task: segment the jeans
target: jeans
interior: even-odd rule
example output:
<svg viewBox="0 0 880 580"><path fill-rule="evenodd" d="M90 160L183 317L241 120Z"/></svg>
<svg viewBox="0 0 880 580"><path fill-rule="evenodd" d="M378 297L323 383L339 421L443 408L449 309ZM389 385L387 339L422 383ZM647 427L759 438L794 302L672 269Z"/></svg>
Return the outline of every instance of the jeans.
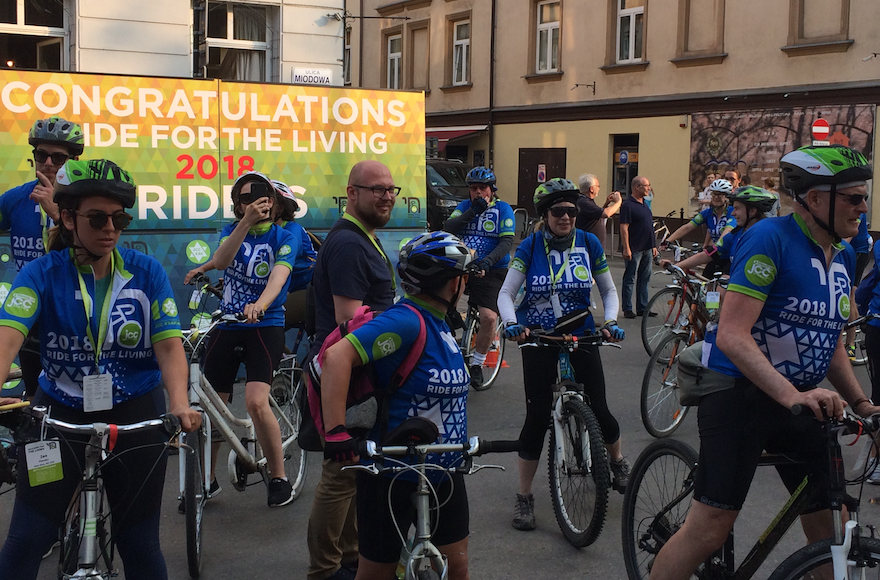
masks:
<svg viewBox="0 0 880 580"><path fill-rule="evenodd" d="M649 298L648 289L652 273L652 264L653 254L652 249L649 249L633 253L631 260L625 260L625 269L622 286L622 300L624 312L629 311L634 311L632 301L634 284L637 274L637 302L635 312L640 313L644 311Z"/></svg>

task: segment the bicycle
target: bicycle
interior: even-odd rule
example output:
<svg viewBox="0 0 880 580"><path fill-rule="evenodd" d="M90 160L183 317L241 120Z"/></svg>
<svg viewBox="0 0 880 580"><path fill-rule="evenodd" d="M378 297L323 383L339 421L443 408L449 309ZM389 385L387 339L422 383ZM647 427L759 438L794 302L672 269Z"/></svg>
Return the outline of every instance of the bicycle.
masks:
<svg viewBox="0 0 880 580"><path fill-rule="evenodd" d="M8 428L4 426L0 426L0 487L5 483L11 486L0 493L4 494L14 489L17 478L17 445L14 439L12 431ZM21 369L16 366L10 369L4 385L12 385L21 380L22 374Z"/></svg>
<svg viewBox="0 0 880 580"><path fill-rule="evenodd" d="M364 441L358 454L373 461L372 465L357 465L347 466L342 469L359 469L375 475L385 472L391 472L399 474L415 472L418 479L417 488L412 499L416 509L415 532L405 567L404 580L445 580L448 576L448 567L446 558L432 542L431 514L440 503L436 490L426 475L427 470L444 469L435 464L427 462L427 455L434 453L461 453L461 463L453 469L458 473L471 474L485 468L505 469L501 466L473 464L473 458L488 453L517 451L519 441L486 441L474 436L463 444L434 444L440 433L435 423L422 417L411 417L389 434L386 444L382 445L373 441ZM393 457L416 457L416 464L407 464ZM407 538L398 526L398 534L403 544L407 547ZM394 464L386 467L386 461ZM435 505L432 509L432 497Z"/></svg>
<svg viewBox="0 0 880 580"><path fill-rule="evenodd" d="M656 218L653 222L653 226L655 235L658 245L665 243L667 239L672 233L667 225L665 220L672 217L676 212L673 210L661 218Z"/></svg>
<svg viewBox="0 0 880 580"><path fill-rule="evenodd" d="M574 336L570 335L552 336L533 332L521 346L554 347L560 349L560 381L550 386L553 391L552 425L548 447L548 470L554 514L564 536L571 545L580 548L593 544L600 534L606 517L608 494L611 484L610 465L600 426L585 397L583 385L565 377L569 353L577 349L580 344L610 345L619 348L617 344L605 342L601 335Z"/></svg>
<svg viewBox="0 0 880 580"><path fill-rule="evenodd" d="M846 331L854 327L856 334L854 342L855 352L855 357L850 359L854 366L861 366L868 363L867 347L865 343L865 335L863 328L866 323L877 318L880 318L880 314L873 313L862 316L846 324Z"/></svg>
<svg viewBox="0 0 880 580"><path fill-rule="evenodd" d="M491 369L489 373L484 374L482 385L473 387L479 391L484 391L490 388L497 378L502 365L506 341L503 336L503 325L499 315L495 330L483 367ZM459 346L469 369L472 364L476 343L476 337L480 327L480 319L478 307L469 304L464 324L463 334Z"/></svg>
<svg viewBox="0 0 880 580"><path fill-rule="evenodd" d="M180 494L186 521L187 558L190 577L197 578L201 572L202 538L202 520L205 503L210 496L211 452L214 431L231 447L227 464L231 482L236 491L245 491L249 474L259 473L264 483L268 486L267 460L256 438L253 421L248 417L236 417L205 378L199 364L211 332L221 324L242 322L240 316L223 314L219 310L212 313L201 327L195 325L183 332L185 349L190 367L189 384L190 404L202 413L202 427L197 431L185 434L183 445L187 452L179 454ZM295 354L284 359L272 382L269 402L281 429L284 469L293 488L294 499L299 496L305 482L308 454L296 442L301 424L305 385L302 369L296 365ZM199 293L222 297L222 293L205 275L199 275L191 281L200 285ZM201 303L204 299L194 295L190 305ZM235 431L236 427L244 430L245 434L240 440Z"/></svg>
<svg viewBox="0 0 880 580"><path fill-rule="evenodd" d="M108 580L119 575L113 566L114 546L110 531L110 519L115 516L109 510L103 478L102 466L117 457L113 453L117 433L131 433L152 430L161 430L170 440L160 445L174 446L173 440L181 433L179 418L169 414L158 418L125 425L115 425L97 422L88 424L73 424L51 418L46 407L30 407L28 402L16 404L18 415L13 418L16 445L20 446L43 443L52 444L45 437L47 428L51 428L63 438L63 434L89 435L88 441L84 446L84 462L82 474L82 480L72 498L60 532L60 559L58 569L59 580L84 579ZM41 437L35 441L26 434L34 421L42 425Z"/></svg>
<svg viewBox="0 0 880 580"><path fill-rule="evenodd" d="M654 442L645 449L634 464L623 504L622 539L626 569L630 580L647 579L655 557L663 546L682 525L689 510L698 458L697 452L687 444L676 440L662 440ZM859 499L846 493L846 485L853 482L863 486L872 465L867 465L861 476L850 482L846 481L838 436L844 434L874 434L880 427L880 419L876 416L866 419L846 417L841 421L830 419L823 424L827 447L831 479L825 492L830 497L834 522L834 538L803 547L786 559L770 576L770 580L787 580L799 578L821 566L834 563L834 578L842 580L849 577L847 568L857 570L864 574L868 569L877 570L880 563L880 540L862 536L858 524ZM808 476L786 503L739 566L735 567L732 530L724 545L695 571L695 577L703 579L729 579L746 580L752 577L805 507L822 492L823 484L812 481ZM783 455L764 454L758 465L776 465L796 462ZM841 518L844 505L849 511L850 520L844 525Z"/></svg>

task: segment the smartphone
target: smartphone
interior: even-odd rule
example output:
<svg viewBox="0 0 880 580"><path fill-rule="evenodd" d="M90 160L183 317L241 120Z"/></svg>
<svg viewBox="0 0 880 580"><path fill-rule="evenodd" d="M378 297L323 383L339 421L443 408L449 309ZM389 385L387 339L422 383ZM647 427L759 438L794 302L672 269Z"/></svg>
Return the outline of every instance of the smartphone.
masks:
<svg viewBox="0 0 880 580"><path fill-rule="evenodd" d="M265 183L253 181L251 183L250 192L246 193L240 193L239 198L241 202L249 204L259 199L270 196L269 191L269 186Z"/></svg>

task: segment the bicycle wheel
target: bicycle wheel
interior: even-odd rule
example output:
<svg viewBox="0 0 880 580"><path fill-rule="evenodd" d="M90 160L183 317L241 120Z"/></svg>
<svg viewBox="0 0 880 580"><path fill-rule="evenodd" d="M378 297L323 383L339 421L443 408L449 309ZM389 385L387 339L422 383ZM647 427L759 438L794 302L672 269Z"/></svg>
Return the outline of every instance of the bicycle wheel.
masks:
<svg viewBox="0 0 880 580"><path fill-rule="evenodd" d="M432 569L423 569L418 572L418 580L440 580L438 573Z"/></svg>
<svg viewBox="0 0 880 580"><path fill-rule="evenodd" d="M831 538L807 546L799 550L787 558L770 576L770 580L791 580L805 578L826 577L813 573L820 567L827 566L827 576L830 577L832 557L830 552ZM848 559L847 578L880 578L880 540L866 537L858 537L859 546L856 552L851 551Z"/></svg>
<svg viewBox="0 0 880 580"><path fill-rule="evenodd" d="M494 382L497 378L503 363L503 359L506 341L503 336L502 322L499 317L492 340L487 355L487 359L483 366L484 370L484 381L482 386L476 390L486 390L491 387ZM476 327L479 328L479 322Z"/></svg>
<svg viewBox="0 0 880 580"><path fill-rule="evenodd" d="M304 374L301 368L294 368L277 373L273 380L271 393L279 407L271 406L280 427L282 443L290 441L284 449L284 466L285 474L292 486L294 500L300 495L305 482L308 457L308 452L302 449L296 442L301 424L303 406L306 402L306 388Z"/></svg>
<svg viewBox="0 0 880 580"><path fill-rule="evenodd" d="M682 299L682 287L666 287L657 292L649 301L642 316L641 327L642 342L648 355L653 354L654 349L665 336L671 331L682 327L688 312L686 301Z"/></svg>
<svg viewBox="0 0 880 580"><path fill-rule="evenodd" d="M555 426L551 428L548 463L552 503L558 524L568 542L578 548L588 546L598 538L605 520L610 482L610 469L602 435L597 419L590 408L582 400L570 399L563 403L561 423L562 441L557 441Z"/></svg>
<svg viewBox="0 0 880 580"><path fill-rule="evenodd" d="M624 560L629 580L647 580L654 558L665 543L682 526L690 506L694 472L698 457L696 451L685 443L675 440L665 440L652 442L640 455L633 466L624 498L622 512L622 540Z"/></svg>
<svg viewBox="0 0 880 580"><path fill-rule="evenodd" d="M686 416L688 408L680 404L677 380L677 360L682 349L686 346L685 337L680 334L671 334L663 339L658 345L648 364L643 380L640 399L641 419L647 431L654 437L666 437L675 431Z"/></svg>
<svg viewBox="0 0 880 580"><path fill-rule="evenodd" d="M204 462L203 454L208 435L203 423L202 427L194 432L185 434L184 442L192 451L180 451L188 454L185 456L184 484L185 527L187 550L187 558L189 573L192 578L199 578L201 570L202 521L204 506L207 500L207 491L205 487L205 478L203 470Z"/></svg>
<svg viewBox="0 0 880 580"><path fill-rule="evenodd" d="M855 332L856 332L854 344L855 348L855 358L851 359L852 364L856 366L866 365L868 360L867 349L865 342L865 334L860 327L856 327Z"/></svg>
<svg viewBox="0 0 880 580"><path fill-rule="evenodd" d="M79 560L80 548L85 534L86 519L82 517L83 497L81 484L70 501L64 524L61 529L58 572L59 579L68 578L76 573L79 569ZM112 548L109 537L109 507L103 485L103 481L98 479L98 503L96 507L96 517L94 523L94 535L97 542L98 553L94 564L93 573L90 578L108 579L112 577L113 566L112 561L113 557Z"/></svg>

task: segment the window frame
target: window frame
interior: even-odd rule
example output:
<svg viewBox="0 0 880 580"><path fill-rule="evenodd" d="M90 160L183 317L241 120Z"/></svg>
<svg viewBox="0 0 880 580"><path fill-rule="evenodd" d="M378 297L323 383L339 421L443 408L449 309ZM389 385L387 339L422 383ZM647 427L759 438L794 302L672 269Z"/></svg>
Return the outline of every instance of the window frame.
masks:
<svg viewBox="0 0 880 580"><path fill-rule="evenodd" d="M270 11L277 6L267 4L253 4L251 6L261 7L266 10L266 41L254 41L234 39L234 20L233 5L240 5L248 6L252 4L248 2L237 2L217 0L209 0L206 4L204 33L206 59L210 58L210 48L241 50L264 53L265 68L263 74L265 81L271 81L273 77L272 63L275 59L272 44L270 20L272 16ZM208 15L211 5L218 5L225 4L227 21L225 38L209 36L208 23ZM258 82L256 81L239 81L243 82Z"/></svg>
<svg viewBox="0 0 880 580"><path fill-rule="evenodd" d="M561 0L539 0L535 5L535 55L534 68L535 74L552 74L559 73L561 69L560 55L561 37L562 5ZM541 23L541 11L542 7L551 4L558 4L559 16L557 20L546 23ZM541 45L541 35L542 31L547 31L547 69L542 69L540 65ZM553 57L552 44L552 31L557 30L556 57L556 67L552 66Z"/></svg>
<svg viewBox="0 0 880 580"><path fill-rule="evenodd" d="M462 86L470 84L470 60L471 56L470 45L471 34L473 29L470 18L452 21L452 75L451 82L452 86ZM460 80L456 80L457 66L456 52L459 47L464 54L462 60L463 73ZM468 38L464 40L458 38L458 31L460 26L466 24L468 27Z"/></svg>
<svg viewBox="0 0 880 580"><path fill-rule="evenodd" d="M616 25L615 64L635 64L640 63L644 60L645 44L645 40L646 6L641 6L630 8L620 9L621 0L615 0L616 8ZM624 16L630 18L630 25L629 50L630 58L624 59L620 58L621 46L621 21ZM638 14L642 14L642 45L640 54L635 57L635 46L636 32L635 21Z"/></svg>
<svg viewBox="0 0 880 580"><path fill-rule="evenodd" d="M343 55L343 82L346 86L351 85L351 62L352 44L351 46L352 29L351 25L347 25L344 30L343 42L344 46Z"/></svg>
<svg viewBox="0 0 880 580"><path fill-rule="evenodd" d="M403 88L403 36L402 31L399 31L385 35L385 88L390 89L399 90ZM393 86L391 81L392 77L391 71L393 62L396 62L396 74L397 86ZM400 44L400 52L391 53L391 44L393 40L398 40Z"/></svg>
<svg viewBox="0 0 880 580"><path fill-rule="evenodd" d="M70 71L70 52L69 37L67 30L70 26L70 3L66 0L62 0L63 11L62 16L62 27L56 27L32 25L25 24L25 6L26 0L14 0L16 5L16 23L0 23L0 33L5 34L40 38L44 39L38 44L50 44L58 38L61 43L61 62L59 71ZM50 69L38 69L42 70L52 70Z"/></svg>
<svg viewBox="0 0 880 580"><path fill-rule="evenodd" d="M789 27L787 45L780 49L790 57L795 56L830 53L835 52L846 52L855 41L849 37L851 6L851 0L841 0L840 26L838 32L819 37L806 37L804 31L805 7L804 0L790 0L789 11Z"/></svg>

